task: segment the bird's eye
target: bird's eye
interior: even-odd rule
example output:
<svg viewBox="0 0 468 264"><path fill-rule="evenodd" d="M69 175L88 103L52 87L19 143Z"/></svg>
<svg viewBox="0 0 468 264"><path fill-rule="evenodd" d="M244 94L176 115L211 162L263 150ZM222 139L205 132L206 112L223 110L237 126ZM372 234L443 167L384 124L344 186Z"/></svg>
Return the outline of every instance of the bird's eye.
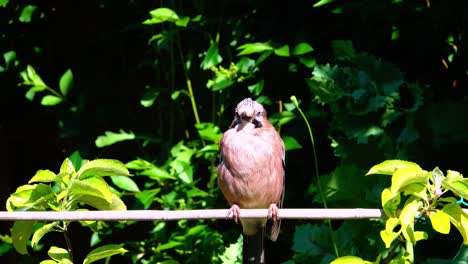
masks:
<svg viewBox="0 0 468 264"><path fill-rule="evenodd" d="M256 113L257 117L260 117L261 116L261 112L259 111Z"/></svg>

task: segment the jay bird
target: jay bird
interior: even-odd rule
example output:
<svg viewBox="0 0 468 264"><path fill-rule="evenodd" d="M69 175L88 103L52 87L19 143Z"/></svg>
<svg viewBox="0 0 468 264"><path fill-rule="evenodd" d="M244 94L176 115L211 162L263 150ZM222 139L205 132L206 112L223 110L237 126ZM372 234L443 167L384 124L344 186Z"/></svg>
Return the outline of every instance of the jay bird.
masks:
<svg viewBox="0 0 468 264"><path fill-rule="evenodd" d="M234 119L228 130L224 132L220 142L221 161L217 168L218 176L218 184L230 207L228 216L232 216L236 223L239 221L240 208L247 209L257 209L268 208L268 214L272 220L267 223L267 219L240 219L243 230L243 263L265 263L263 244L265 231L272 241L276 241L280 230L280 221L277 208L281 208L284 195L284 179L285 153L284 142L274 128L267 119L267 114L263 106L250 98L246 98L237 105Z"/></svg>

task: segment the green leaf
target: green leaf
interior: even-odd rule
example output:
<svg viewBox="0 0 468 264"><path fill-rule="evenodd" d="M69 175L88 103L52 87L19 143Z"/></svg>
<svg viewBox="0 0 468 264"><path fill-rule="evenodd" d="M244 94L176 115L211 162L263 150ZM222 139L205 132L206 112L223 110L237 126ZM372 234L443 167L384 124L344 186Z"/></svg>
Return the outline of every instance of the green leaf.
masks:
<svg viewBox="0 0 468 264"><path fill-rule="evenodd" d="M156 194L157 194L161 191L158 189L154 190L143 190L143 191L136 194L135 193L135 198L143 204L144 209L148 209L151 206L155 199Z"/></svg>
<svg viewBox="0 0 468 264"><path fill-rule="evenodd" d="M73 74L71 70L69 68L61 77L59 84L59 87L61 92L63 96L66 96L69 92L73 84Z"/></svg>
<svg viewBox="0 0 468 264"><path fill-rule="evenodd" d="M365 261L359 257L351 256L342 256L344 257L340 257L329 263L332 264L364 264L371 263L373 262Z"/></svg>
<svg viewBox="0 0 468 264"><path fill-rule="evenodd" d="M242 264L242 258L241 260L242 253L243 237L244 236L240 235L236 242L231 244L227 247L225 249L224 253L221 255L219 257L222 262L223 263Z"/></svg>
<svg viewBox="0 0 468 264"><path fill-rule="evenodd" d="M28 23L31 22L34 11L38 8L36 7L38 6L28 5L24 7L19 17L19 21L24 23Z"/></svg>
<svg viewBox="0 0 468 264"><path fill-rule="evenodd" d="M415 198L411 197L407 201L404 206L399 217L402 227L402 232L405 238L410 241L413 245L416 244L416 240L414 236L414 220L418 213L422 205L422 202Z"/></svg>
<svg viewBox="0 0 468 264"><path fill-rule="evenodd" d="M280 126L288 123L296 118L296 116L294 112L288 111L281 111L283 112L275 113L269 117L269 121L276 126Z"/></svg>
<svg viewBox="0 0 468 264"><path fill-rule="evenodd" d="M316 64L316 60L314 58L304 57L300 57L299 60L302 64L308 68L311 68L315 66Z"/></svg>
<svg viewBox="0 0 468 264"><path fill-rule="evenodd" d="M127 208L123 201L116 195L113 192L111 195L111 202L109 202L105 199L97 196L87 195L82 195L75 199L76 202L82 202L95 208L99 210L119 210L123 211L128 209Z"/></svg>
<svg viewBox="0 0 468 264"><path fill-rule="evenodd" d="M380 235L384 243L386 248L390 248L393 241L399 236L401 232L401 228L398 229L398 231L394 231L397 226L401 225L401 224L399 219L393 217L386 220L385 230L380 231Z"/></svg>
<svg viewBox="0 0 468 264"><path fill-rule="evenodd" d="M252 85L249 85L248 88L249 92L255 96L259 96L262 91L264 87L264 81L263 79L258 82Z"/></svg>
<svg viewBox="0 0 468 264"><path fill-rule="evenodd" d="M462 208L457 204L446 204L442 209L442 211L448 215L450 219L450 221L458 230L462 236L463 238L463 243L468 246L468 214L462 210Z"/></svg>
<svg viewBox="0 0 468 264"><path fill-rule="evenodd" d="M174 175L175 173L180 180L181 180L185 183L190 184L193 182L193 169L190 163L183 160L176 159L170 163L171 167L174 171Z"/></svg>
<svg viewBox="0 0 468 264"><path fill-rule="evenodd" d="M430 220L433 228L438 232L444 234L449 234L450 230L450 219L448 215L443 211L438 211L434 213L429 215Z"/></svg>
<svg viewBox="0 0 468 264"><path fill-rule="evenodd" d="M163 8L158 8L151 11L150 10L151 19L148 19L143 22L143 24L149 24L147 25L162 23L167 21L170 22L175 22L179 20L179 16L172 10L171 9L162 7Z"/></svg>
<svg viewBox="0 0 468 264"><path fill-rule="evenodd" d="M17 252L24 255L24 254L28 254L27 247L27 243L32 233L32 229L36 221L15 221L11 230L12 235L13 245Z"/></svg>
<svg viewBox="0 0 468 264"><path fill-rule="evenodd" d="M326 5L334 2L334 0L320 0L312 6L314 7L314 8Z"/></svg>
<svg viewBox="0 0 468 264"><path fill-rule="evenodd" d="M190 17L183 17L181 18L175 22L175 26L176 25L180 27L187 27L187 26L190 21Z"/></svg>
<svg viewBox="0 0 468 264"><path fill-rule="evenodd" d="M393 193L389 188L385 188L382 192L381 196L382 206L384 211L388 217L396 217L396 213L401 200L401 196L399 192Z"/></svg>
<svg viewBox="0 0 468 264"><path fill-rule="evenodd" d="M404 194L405 196L412 195L420 198L427 201L428 197L426 185L419 183L411 183L413 184L409 184L404 187Z"/></svg>
<svg viewBox="0 0 468 264"><path fill-rule="evenodd" d="M325 225L320 225L304 224L302 225L296 226L294 236L292 250L296 252L302 253L306 253L312 255L318 255L324 253L324 249L320 246L327 243L330 243L327 229Z"/></svg>
<svg viewBox="0 0 468 264"><path fill-rule="evenodd" d="M278 56L285 57L289 57L290 55L289 46L287 45L283 45L282 47L275 49L274 48L274 53Z"/></svg>
<svg viewBox="0 0 468 264"><path fill-rule="evenodd" d="M303 55L312 52L314 49L307 43L303 42L296 45L293 50L293 55L300 56L298 55Z"/></svg>
<svg viewBox="0 0 468 264"><path fill-rule="evenodd" d="M450 190L458 196L466 198L468 198L468 178L464 178L463 175L456 171L450 170L447 171L447 175L445 178L441 183L444 188Z"/></svg>
<svg viewBox="0 0 468 264"><path fill-rule="evenodd" d="M96 159L86 163L81 167L77 173L79 179L84 179L90 177L94 177L111 176L115 175L120 176L131 176L128 170L123 163L117 160L111 159Z"/></svg>
<svg viewBox="0 0 468 264"><path fill-rule="evenodd" d="M40 264L56 264L60 262L54 261L56 260L47 259L48 260L44 260L39 263ZM62 260L60 263L61 264L64 264Z"/></svg>
<svg viewBox="0 0 468 264"><path fill-rule="evenodd" d="M88 264L96 261L102 259L107 258L114 255L127 253L125 252L129 251L127 250L120 245L110 244L109 245L105 245L97 248L93 250L88 254L87 255L83 262L83 264Z"/></svg>
<svg viewBox="0 0 468 264"><path fill-rule="evenodd" d="M41 182L52 182L56 178L56 174L49 170L38 170L34 176L30 179L28 183Z"/></svg>
<svg viewBox="0 0 468 264"><path fill-rule="evenodd" d="M68 251L66 249L57 247L52 245L48 251L48 253L49 257L56 261L60 262L64 259L70 260L70 256Z"/></svg>
<svg viewBox="0 0 468 264"><path fill-rule="evenodd" d="M56 221L49 224L44 225L40 228L35 231L32 237L31 242L31 246L34 250L35 249L38 244L41 238L48 233L52 232L57 231L55 227L60 223Z"/></svg>
<svg viewBox="0 0 468 264"><path fill-rule="evenodd" d="M111 181L117 186L122 189L127 191L134 192L140 192L140 190L137 185L132 179L127 176L110 176Z"/></svg>
<svg viewBox="0 0 468 264"><path fill-rule="evenodd" d="M404 168L412 168L414 171L419 170L423 171L422 170L419 165L413 162L406 161L402 160L387 160L383 162L373 166L365 175L376 174L393 175L394 172L399 169Z"/></svg>
<svg viewBox="0 0 468 264"><path fill-rule="evenodd" d="M75 199L80 199L80 196L86 195L93 196L104 199L109 203L113 202L112 201L112 193L107 183L100 177L90 177L80 180L75 180L69 184L71 184L69 192L74 195Z"/></svg>
<svg viewBox="0 0 468 264"><path fill-rule="evenodd" d="M54 95L46 95L42 98L41 103L41 105L48 106L53 106L58 104L62 102L63 100L62 98Z"/></svg>
<svg viewBox="0 0 468 264"><path fill-rule="evenodd" d="M44 206L47 206L47 204L50 200L54 200L55 196L50 186L41 183L36 185L25 185L18 188L15 193L9 196L8 203L18 208L23 207L29 208L30 207L35 207L42 210ZM12 207L8 210L13 209Z"/></svg>
<svg viewBox="0 0 468 264"><path fill-rule="evenodd" d="M219 54L219 52L218 43L213 43L206 52L205 58L203 60L200 65L203 70L206 70L221 63L223 59L222 58Z"/></svg>
<svg viewBox="0 0 468 264"><path fill-rule="evenodd" d="M174 180L177 178L175 177L165 170L161 168L154 166L153 168L145 170L140 173L142 175L147 176L152 179L159 181L163 181L169 179Z"/></svg>
<svg viewBox="0 0 468 264"><path fill-rule="evenodd" d="M134 140L136 135L132 132L128 133L123 130L121 130L117 133L115 133L110 131L106 131L104 135L98 136L96 140L95 141L95 145L99 148L112 145L118 142L129 140Z"/></svg>
<svg viewBox="0 0 468 264"><path fill-rule="evenodd" d="M431 173L423 170L419 167L409 167L397 169L394 173L392 177L391 192L398 192L405 189L405 187L411 184L418 183L424 185L428 183L430 176L431 178Z"/></svg>
<svg viewBox="0 0 468 264"><path fill-rule="evenodd" d="M197 123L199 124L195 124L195 126L199 134L202 139L214 142L219 142L222 136L222 132L221 132L220 128L212 123Z"/></svg>
<svg viewBox="0 0 468 264"><path fill-rule="evenodd" d="M288 151L296 149L302 149L302 145L294 138L290 136L284 136L282 137L285 147L285 151Z"/></svg>
<svg viewBox="0 0 468 264"><path fill-rule="evenodd" d="M140 104L144 107L151 107L154 103L155 101L158 97L160 93L160 89L156 89L152 88L146 90L143 96L140 100Z"/></svg>
<svg viewBox="0 0 468 264"><path fill-rule="evenodd" d="M6 7L8 5L9 1L10 0L0 0L0 7Z"/></svg>
<svg viewBox="0 0 468 264"><path fill-rule="evenodd" d="M266 42L264 43L257 42L255 43L247 43L237 48L238 50L242 50L236 55L241 56L256 53L261 53L261 52L274 50L274 49L270 44Z"/></svg>

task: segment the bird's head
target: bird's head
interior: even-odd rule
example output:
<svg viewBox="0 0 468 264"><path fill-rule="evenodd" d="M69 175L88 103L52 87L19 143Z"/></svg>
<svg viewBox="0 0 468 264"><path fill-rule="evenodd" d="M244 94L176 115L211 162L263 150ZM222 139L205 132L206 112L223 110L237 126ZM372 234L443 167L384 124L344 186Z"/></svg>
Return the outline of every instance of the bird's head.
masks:
<svg viewBox="0 0 468 264"><path fill-rule="evenodd" d="M255 101L250 98L246 98L239 103L238 104L235 111L235 116L234 121L231 127L233 127L238 124L242 124L243 127L249 124L249 123L253 124L256 128L263 126L263 122L267 121L267 114L263 106L259 103Z"/></svg>

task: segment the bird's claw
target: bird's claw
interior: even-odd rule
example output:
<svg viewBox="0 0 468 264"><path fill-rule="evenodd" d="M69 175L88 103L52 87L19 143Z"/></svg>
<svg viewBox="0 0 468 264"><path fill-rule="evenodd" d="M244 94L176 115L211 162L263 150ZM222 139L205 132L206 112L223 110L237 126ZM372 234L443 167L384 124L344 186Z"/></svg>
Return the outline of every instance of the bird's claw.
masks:
<svg viewBox="0 0 468 264"><path fill-rule="evenodd" d="M233 204L229 210L227 215L228 217L232 217L237 224L239 222L240 214L240 209L238 205L237 204Z"/></svg>
<svg viewBox="0 0 468 264"><path fill-rule="evenodd" d="M273 204L270 204L268 211L268 216L270 219L271 217L273 221L275 221L279 220L279 213L278 215L279 210L276 204L275 203L271 203Z"/></svg>

